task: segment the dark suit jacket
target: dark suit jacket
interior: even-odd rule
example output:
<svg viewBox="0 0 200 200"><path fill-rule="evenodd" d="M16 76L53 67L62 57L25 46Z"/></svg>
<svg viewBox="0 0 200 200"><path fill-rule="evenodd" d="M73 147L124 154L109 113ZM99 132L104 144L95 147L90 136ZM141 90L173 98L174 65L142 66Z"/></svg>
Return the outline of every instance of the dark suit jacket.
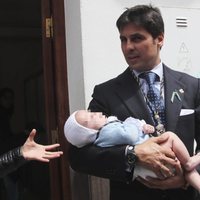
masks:
<svg viewBox="0 0 200 200"><path fill-rule="evenodd" d="M72 146L70 149L70 162L73 169L85 173L110 179L110 199L115 200L124 200L135 199L146 200L150 198L156 200L166 199L175 200L193 200L195 195L194 191L191 187L187 190L177 189L161 191L161 190L150 189L135 181L130 184L127 184L128 175L125 170L125 149L126 145L118 146L110 148L101 148L93 145L89 145L80 149ZM183 73L172 70L164 65L165 106L166 112L167 130L175 132L179 136L186 146L191 155L193 151L194 137L197 142L197 148L200 149L200 83L199 79L193 77ZM151 117L137 82L134 78L129 68L128 68L121 74L115 78L99 85L95 86L94 92L92 96L93 98L88 108L92 111L100 111L108 115L116 115L120 120L124 120L130 116L145 120L148 124L153 124ZM196 113L184 116L180 116L181 109L194 109ZM180 99L176 95L172 103L171 99L173 92L178 92Z"/></svg>

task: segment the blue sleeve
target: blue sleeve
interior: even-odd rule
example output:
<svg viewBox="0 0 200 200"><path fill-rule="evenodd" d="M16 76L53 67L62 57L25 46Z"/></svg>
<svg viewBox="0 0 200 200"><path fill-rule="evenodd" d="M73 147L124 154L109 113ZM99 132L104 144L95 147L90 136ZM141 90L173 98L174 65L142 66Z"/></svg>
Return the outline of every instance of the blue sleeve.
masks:
<svg viewBox="0 0 200 200"><path fill-rule="evenodd" d="M137 127L133 124L125 124L121 122L112 122L114 123L110 123L105 126L100 130L98 138L95 140L94 144L101 147L109 147L117 145L124 145L122 144L131 145L135 145L139 139L139 131Z"/></svg>

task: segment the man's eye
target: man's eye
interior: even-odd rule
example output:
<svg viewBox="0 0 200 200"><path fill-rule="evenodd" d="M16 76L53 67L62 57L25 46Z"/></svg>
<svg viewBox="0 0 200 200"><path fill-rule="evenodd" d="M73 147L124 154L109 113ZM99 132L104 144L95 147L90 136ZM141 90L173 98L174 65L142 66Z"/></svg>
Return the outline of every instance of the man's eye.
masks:
<svg viewBox="0 0 200 200"><path fill-rule="evenodd" d="M120 37L121 42L126 42L128 40L126 38L122 37Z"/></svg>
<svg viewBox="0 0 200 200"><path fill-rule="evenodd" d="M132 37L131 40L131 41L135 42L139 42L143 40L143 37L139 36L134 36L136 37Z"/></svg>

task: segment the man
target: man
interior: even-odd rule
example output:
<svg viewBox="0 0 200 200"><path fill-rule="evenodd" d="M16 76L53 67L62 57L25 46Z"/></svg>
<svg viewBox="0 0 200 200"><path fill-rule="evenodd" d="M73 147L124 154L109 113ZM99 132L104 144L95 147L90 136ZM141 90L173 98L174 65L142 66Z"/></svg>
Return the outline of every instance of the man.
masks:
<svg viewBox="0 0 200 200"><path fill-rule="evenodd" d="M169 131L175 132L184 143L192 156L193 150L194 139L196 139L198 152L200 141L200 80L183 73L172 70L163 63L160 58L160 51L162 47L164 39L164 23L159 9L155 8L150 5L139 5L126 10L117 21L117 27L119 31L122 51L129 67L124 72L117 77L102 84L95 86L92 101L90 102L89 109L96 112L102 112L108 116L113 115L123 120L131 116L136 118L143 119L149 124L154 125L158 132ZM178 161L176 161L175 156L170 150L162 148L159 144L163 142L162 137L152 137L147 142L134 146L123 145L109 148L102 148L91 145L79 149L73 146L70 149L70 162L73 169L85 173L110 179L110 200L122 200L135 199L146 200L150 198L157 200L167 199L170 200L187 200L200 199L195 191L192 187L188 187L184 177L183 171ZM140 178L132 181L134 166L138 164L143 165L154 171L161 178L148 178L147 180ZM155 90L159 91L159 99L160 103L154 103L148 93L152 88L152 94ZM149 83L146 74L155 74L155 83ZM170 176L171 172L170 168L174 168L174 175Z"/></svg>

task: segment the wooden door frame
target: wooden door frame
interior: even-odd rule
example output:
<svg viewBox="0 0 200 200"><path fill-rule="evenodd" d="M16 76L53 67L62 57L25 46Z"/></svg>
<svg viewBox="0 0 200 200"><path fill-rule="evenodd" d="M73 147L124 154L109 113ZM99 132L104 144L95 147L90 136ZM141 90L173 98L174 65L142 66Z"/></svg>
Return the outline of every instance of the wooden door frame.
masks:
<svg viewBox="0 0 200 200"><path fill-rule="evenodd" d="M68 87L67 74L66 50L65 31L64 0L42 0L42 7L43 51L44 78L45 92L46 121L47 132L48 132L50 142L58 142L61 144L61 148L64 152L64 154L61 158L57 159L50 163L51 197L52 200L71 200L70 177L70 171L68 161L68 144L65 139L63 131L64 123L69 113ZM52 18L53 24L53 35L49 38L46 37L45 26L46 28L46 18ZM56 135L56 141L55 141L55 133Z"/></svg>

